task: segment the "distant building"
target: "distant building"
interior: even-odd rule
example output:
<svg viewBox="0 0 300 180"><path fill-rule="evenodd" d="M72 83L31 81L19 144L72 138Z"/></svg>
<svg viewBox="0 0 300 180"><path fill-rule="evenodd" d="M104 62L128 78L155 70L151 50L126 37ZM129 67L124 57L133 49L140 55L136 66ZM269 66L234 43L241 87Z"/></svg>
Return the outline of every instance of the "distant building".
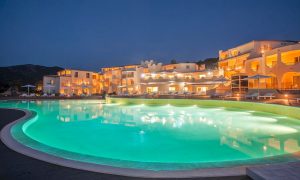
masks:
<svg viewBox="0 0 300 180"><path fill-rule="evenodd" d="M219 77L223 76L222 72L218 70L205 70L202 65L201 69L196 63L179 63L175 64L170 64L162 65L158 68L152 68L152 71L149 70L142 74L141 75L141 92L144 93L170 94L180 94L189 93L205 95L208 90L216 87L216 85L221 83L216 81Z"/></svg>
<svg viewBox="0 0 300 180"><path fill-rule="evenodd" d="M122 94L122 93L135 94L139 92L140 90L140 85L139 87L140 81L140 75L144 68L139 65L125 65L127 66L111 67L103 68L101 69L103 74L104 82L104 89L107 93Z"/></svg>
<svg viewBox="0 0 300 180"><path fill-rule="evenodd" d="M61 71L60 71L55 75L44 76L43 81L43 92L45 93L52 94L71 95L79 95L84 94L86 95L99 94L101 93L103 88L102 83L102 75L98 73L89 71L75 70L70 69L66 69Z"/></svg>
<svg viewBox="0 0 300 180"><path fill-rule="evenodd" d="M272 78L264 79L260 80L260 84L258 84L258 80L251 80L249 79L247 83L240 87L246 90L249 88L259 88L257 87L268 89L291 90L300 90L300 46L299 42L295 41L260 40L262 41L252 41L248 43L223 51L224 50L219 51L219 68L223 69L225 77L232 79L238 79L237 76L247 77L259 74L270 76Z"/></svg>
<svg viewBox="0 0 300 180"><path fill-rule="evenodd" d="M199 66L195 63L182 63L166 64L158 63L153 60L142 61L141 64L110 67L101 68L101 73L87 71L67 69L58 72L57 75L44 76L43 83L43 89L44 93L53 93L67 95L79 95L84 94L88 95L106 93L111 94L124 95L143 94L147 93L158 94L183 94L187 93L199 95L205 95L212 92L228 91L230 90L235 93L245 93L250 89L258 89L256 88L291 91L300 91L300 43L297 41L261 40L259 41L254 41L223 51L219 50L219 57L218 68L214 69L206 69L204 65ZM261 79L259 83L257 79L248 79L249 76L257 75L258 74L265 75L271 77L266 79Z"/></svg>

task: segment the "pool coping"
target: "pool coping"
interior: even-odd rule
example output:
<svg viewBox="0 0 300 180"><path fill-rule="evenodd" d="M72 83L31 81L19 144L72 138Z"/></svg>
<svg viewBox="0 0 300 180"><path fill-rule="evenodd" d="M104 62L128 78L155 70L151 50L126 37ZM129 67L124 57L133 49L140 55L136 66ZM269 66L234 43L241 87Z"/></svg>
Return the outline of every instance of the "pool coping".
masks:
<svg viewBox="0 0 300 180"><path fill-rule="evenodd" d="M15 151L19 153L39 160L58 165L67 167L72 168L94 172L108 174L124 176L132 177L149 178L194 178L221 177L246 176L246 170L248 167L265 166L261 164L259 165L247 165L231 167L210 168L189 170L183 170L169 171L165 170L161 171L146 170L126 168L122 168L84 162L68 159L63 158L49 154L33 149L22 144L13 138L10 132L12 127L17 123L24 120L28 119L32 116L32 112L28 110L21 109L15 108L5 108L22 111L26 114L24 116L6 125L1 131L1 140L6 146ZM270 165L269 163L264 165ZM282 164L280 163L274 163L277 164Z"/></svg>

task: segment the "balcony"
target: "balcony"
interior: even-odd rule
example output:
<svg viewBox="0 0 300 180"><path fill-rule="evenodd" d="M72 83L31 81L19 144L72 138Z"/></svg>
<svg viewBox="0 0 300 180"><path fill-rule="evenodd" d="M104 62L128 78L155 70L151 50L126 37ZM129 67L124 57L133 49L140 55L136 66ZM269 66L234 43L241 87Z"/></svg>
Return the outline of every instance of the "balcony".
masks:
<svg viewBox="0 0 300 180"><path fill-rule="evenodd" d="M217 82L219 78L215 76L208 78L202 78L198 79L192 78L175 78L177 77L171 78L153 78L141 79L141 83L158 83L185 83L194 84L192 83L199 84L209 84L213 82Z"/></svg>

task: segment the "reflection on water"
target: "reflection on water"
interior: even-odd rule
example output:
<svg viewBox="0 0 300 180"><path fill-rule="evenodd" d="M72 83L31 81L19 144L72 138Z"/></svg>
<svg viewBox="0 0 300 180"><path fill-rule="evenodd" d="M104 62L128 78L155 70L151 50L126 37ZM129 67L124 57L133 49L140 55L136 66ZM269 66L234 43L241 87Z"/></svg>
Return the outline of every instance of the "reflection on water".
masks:
<svg viewBox="0 0 300 180"><path fill-rule="evenodd" d="M137 158L148 161L149 154L145 158L144 156L151 151L153 161L157 161L155 154L152 150L161 144L172 147L174 152L169 152L170 156L166 156L165 159L168 163L176 156L181 153L187 153L202 152L188 157L183 157L187 160L204 158L208 161L219 160L242 159L257 158L296 152L300 150L300 136L299 132L300 126L298 120L283 116L252 111L218 108L209 108L193 106L185 107L175 107L170 105L164 106L155 106L135 105L127 106L112 104L103 104L99 101L76 101L67 100L63 101L34 101L30 102L26 101L6 102L0 103L0 107L12 107L25 108L37 111L39 117L43 117L36 126L43 130L44 134L48 133L46 127L54 127L54 123L56 129L62 128L60 132L69 128L78 128L77 131L86 137L91 133L97 134L95 146L101 146L100 141L114 143L119 143L119 149L130 149L135 152L134 148L138 149L141 154L136 154L136 159L129 153L127 159L134 160L140 160ZM94 147L86 147L86 151L90 151L93 155L100 153L116 158L127 157L117 150L111 152L115 145L108 144L106 148L100 149L96 151ZM59 139L64 139L64 145L70 141L68 145L69 150L77 151L75 147L68 138L70 138L68 134L51 139L52 146L61 146ZM86 124L78 125L78 122L90 122L94 122L93 126L100 129L82 129ZM120 137L127 138L127 144L120 143ZM164 153L169 149L163 146L160 150ZM176 159L176 162L185 162L181 159ZM84 145L84 142L76 142L77 144ZM228 153L223 155L219 155L221 152ZM103 134L111 137L104 137ZM33 126L31 131L35 130Z"/></svg>

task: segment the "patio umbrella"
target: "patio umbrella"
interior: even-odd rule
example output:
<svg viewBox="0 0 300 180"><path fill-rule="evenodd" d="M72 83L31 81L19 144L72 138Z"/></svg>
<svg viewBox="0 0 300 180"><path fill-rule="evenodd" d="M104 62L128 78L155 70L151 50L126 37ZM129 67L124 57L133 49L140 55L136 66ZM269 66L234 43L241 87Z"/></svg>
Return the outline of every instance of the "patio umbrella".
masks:
<svg viewBox="0 0 300 180"><path fill-rule="evenodd" d="M50 94L50 89L55 87L55 86L48 84L44 86L44 87L48 89L48 94Z"/></svg>
<svg viewBox="0 0 300 180"><path fill-rule="evenodd" d="M259 89L260 81L260 79L267 79L272 77L273 76L269 76L257 74L258 75L251 76L247 78L244 79L257 79L258 81L258 100L259 98L259 94L260 96L259 91L260 87Z"/></svg>
<svg viewBox="0 0 300 180"><path fill-rule="evenodd" d="M27 95L29 95L29 89L32 88L36 87L36 86L28 84L20 87L26 87L27 89Z"/></svg>

